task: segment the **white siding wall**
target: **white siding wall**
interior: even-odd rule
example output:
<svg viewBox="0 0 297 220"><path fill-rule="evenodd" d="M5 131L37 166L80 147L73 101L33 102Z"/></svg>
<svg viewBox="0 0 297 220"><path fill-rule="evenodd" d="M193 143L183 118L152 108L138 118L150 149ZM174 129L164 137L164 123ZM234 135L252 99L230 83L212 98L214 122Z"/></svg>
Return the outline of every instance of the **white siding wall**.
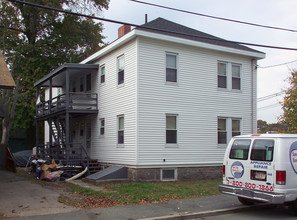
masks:
<svg viewBox="0 0 297 220"><path fill-rule="evenodd" d="M138 114L138 165L149 166L190 165L217 164L222 163L225 147L218 146L217 141L217 120L219 116L224 117L234 117L242 119L242 134L251 133L251 58L230 54L204 50L197 48L168 43L160 41L141 38L139 41L139 57ZM240 92L223 91L217 87L217 61L223 61L242 64L241 88ZM174 147L169 147L165 145L166 129L165 113L178 114L178 145ZM169 84L165 82L166 52L178 53L178 84ZM254 127L256 123L256 107L254 104ZM256 75L254 78L254 89L256 85Z"/></svg>
<svg viewBox="0 0 297 220"><path fill-rule="evenodd" d="M105 83L100 85L100 73L97 74L96 77L92 78L92 91L98 93L98 103L99 113L92 123L92 145L90 154L91 158L99 159L101 162L125 164L130 165L135 165L136 161L136 107L137 69L136 56L137 58L136 40L132 40L132 41L101 58L95 63L101 65L105 65ZM117 86L117 57L122 55L126 56L125 57L124 85ZM125 128L124 133L124 146L117 146L117 115L124 115L124 123ZM105 132L104 136L100 136L100 118L105 118Z"/></svg>

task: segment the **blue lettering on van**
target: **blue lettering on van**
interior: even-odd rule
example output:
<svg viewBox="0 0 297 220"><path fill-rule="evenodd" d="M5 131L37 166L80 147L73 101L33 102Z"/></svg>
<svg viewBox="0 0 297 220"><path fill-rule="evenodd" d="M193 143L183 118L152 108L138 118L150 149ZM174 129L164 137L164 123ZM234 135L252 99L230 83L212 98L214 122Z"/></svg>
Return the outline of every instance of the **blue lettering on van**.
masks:
<svg viewBox="0 0 297 220"><path fill-rule="evenodd" d="M254 165L254 168L257 168L260 169L258 168L263 169L268 169L268 166L258 165Z"/></svg>
<svg viewBox="0 0 297 220"><path fill-rule="evenodd" d="M242 163L238 161L235 161L231 166L231 173L234 178L241 178L243 176L244 172L244 167Z"/></svg>
<svg viewBox="0 0 297 220"><path fill-rule="evenodd" d="M271 166L271 162L259 161L251 161L251 164L260 165L265 166L268 167L266 166Z"/></svg>
<svg viewBox="0 0 297 220"><path fill-rule="evenodd" d="M290 147L289 156L291 164L292 167L295 173L297 174L297 141L296 141L292 143Z"/></svg>

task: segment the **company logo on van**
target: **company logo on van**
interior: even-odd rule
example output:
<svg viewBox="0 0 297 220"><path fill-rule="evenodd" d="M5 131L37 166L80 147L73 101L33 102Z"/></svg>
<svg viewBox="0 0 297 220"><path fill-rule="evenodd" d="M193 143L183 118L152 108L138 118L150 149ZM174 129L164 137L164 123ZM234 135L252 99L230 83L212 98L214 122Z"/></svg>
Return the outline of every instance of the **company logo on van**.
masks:
<svg viewBox="0 0 297 220"><path fill-rule="evenodd" d="M237 178L241 178L243 176L244 172L244 167L242 163L238 161L237 161L233 163L231 167L231 173L233 177Z"/></svg>
<svg viewBox="0 0 297 220"><path fill-rule="evenodd" d="M290 148L290 160L292 167L296 174L297 174L297 141L295 142L293 142Z"/></svg>

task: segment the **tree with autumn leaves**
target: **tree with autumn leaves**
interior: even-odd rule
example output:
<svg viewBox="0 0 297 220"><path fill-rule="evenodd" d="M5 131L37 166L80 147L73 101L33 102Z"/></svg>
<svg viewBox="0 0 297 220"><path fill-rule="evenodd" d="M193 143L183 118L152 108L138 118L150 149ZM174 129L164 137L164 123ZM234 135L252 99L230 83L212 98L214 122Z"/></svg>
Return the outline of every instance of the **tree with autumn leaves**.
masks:
<svg viewBox="0 0 297 220"><path fill-rule="evenodd" d="M289 82L290 86L285 95L284 100L282 103L283 114L280 119L280 122L286 125L288 134L289 133L297 133L297 70L293 70L290 77L289 78Z"/></svg>
<svg viewBox="0 0 297 220"><path fill-rule="evenodd" d="M36 95L36 90L32 84L65 62L79 62L91 54L97 51L104 45L103 41L104 37L100 34L102 31L102 24L86 18L57 12L17 3L3 0L0 3L0 48L10 68L14 78L18 83L18 96L15 111L14 123L13 128L20 128L34 130L34 122ZM67 10L77 12L83 12L90 15L98 15L103 8L107 9L109 4L109 0L28 0L28 2L34 3L54 8ZM0 95L4 93L0 91Z"/></svg>

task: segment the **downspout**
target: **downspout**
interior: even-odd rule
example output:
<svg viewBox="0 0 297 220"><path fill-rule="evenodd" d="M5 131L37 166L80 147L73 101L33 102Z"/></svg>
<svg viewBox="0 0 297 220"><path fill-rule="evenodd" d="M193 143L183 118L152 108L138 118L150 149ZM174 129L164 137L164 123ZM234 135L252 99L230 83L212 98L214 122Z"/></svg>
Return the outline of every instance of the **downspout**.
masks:
<svg viewBox="0 0 297 220"><path fill-rule="evenodd" d="M254 79L253 75L254 75L253 71L254 59L252 59L251 62L251 132L253 135L254 131L253 127L254 113Z"/></svg>

